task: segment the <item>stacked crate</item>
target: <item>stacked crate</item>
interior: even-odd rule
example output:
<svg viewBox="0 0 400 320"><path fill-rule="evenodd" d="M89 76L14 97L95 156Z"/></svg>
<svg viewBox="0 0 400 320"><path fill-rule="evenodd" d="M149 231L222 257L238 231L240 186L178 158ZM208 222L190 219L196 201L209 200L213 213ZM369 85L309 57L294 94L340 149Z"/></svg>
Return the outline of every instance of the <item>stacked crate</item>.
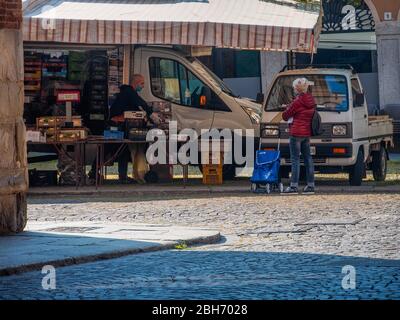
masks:
<svg viewBox="0 0 400 320"><path fill-rule="evenodd" d="M87 123L92 133L96 135L102 135L104 131L106 121L108 118L108 58L106 52L91 52L90 55L89 78L86 94L89 102L88 105L88 112L89 114Z"/></svg>
<svg viewBox="0 0 400 320"><path fill-rule="evenodd" d="M152 108L154 113L159 117L160 121L160 122L157 127L165 131L168 136L168 134L169 124L172 119L172 112L171 103L162 101L156 101L151 103Z"/></svg>
<svg viewBox="0 0 400 320"><path fill-rule="evenodd" d="M87 58L86 54L85 52L81 52L71 51L68 57L68 80L73 81L81 81L86 78L87 68L86 64Z"/></svg>
<svg viewBox="0 0 400 320"><path fill-rule="evenodd" d="M33 52L24 52L24 69L25 73L24 75L24 79L25 101L27 103L29 103L40 97L42 68L41 54Z"/></svg>
<svg viewBox="0 0 400 320"><path fill-rule="evenodd" d="M107 52L109 60L108 89L108 93L110 105L111 105L115 98L116 94L118 94L120 86L123 84L123 48L117 48L110 50Z"/></svg>
<svg viewBox="0 0 400 320"><path fill-rule="evenodd" d="M203 184L210 185L219 185L223 183L223 173L224 155L224 151L223 146L221 143L219 151L213 151L211 143L207 152L202 150L201 155L202 155L201 164L202 162ZM208 154L208 159L206 158Z"/></svg>
<svg viewBox="0 0 400 320"><path fill-rule="evenodd" d="M68 56L64 54L61 55L57 57L52 56L49 54L44 54L43 57L42 70L42 74L44 78L57 79L66 79L67 75L67 60Z"/></svg>
<svg viewBox="0 0 400 320"><path fill-rule="evenodd" d="M171 103L163 101L157 101L149 103L153 110L154 114L156 114L160 120L160 123L156 126L160 131L160 137L163 132L168 142L169 136L169 123L172 119L172 112ZM173 181L173 164L160 165L162 164L156 164L150 166L152 172L156 173L158 178L158 182L169 182ZM169 156L168 143L167 144L167 161L169 160Z"/></svg>
<svg viewBox="0 0 400 320"><path fill-rule="evenodd" d="M87 136L87 130L82 127L82 121L80 116L73 116L72 121L75 128L63 128L66 121L66 117L62 116L48 116L46 117L38 117L36 121L36 130L42 132L46 137L46 141L50 142L67 141L73 141L86 138Z"/></svg>

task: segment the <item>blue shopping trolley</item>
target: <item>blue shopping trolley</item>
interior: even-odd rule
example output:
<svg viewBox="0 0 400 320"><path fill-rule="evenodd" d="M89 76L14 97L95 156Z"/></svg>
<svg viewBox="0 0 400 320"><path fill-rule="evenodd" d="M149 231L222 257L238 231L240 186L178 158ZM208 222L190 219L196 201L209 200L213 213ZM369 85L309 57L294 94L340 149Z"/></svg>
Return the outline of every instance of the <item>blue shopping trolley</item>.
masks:
<svg viewBox="0 0 400 320"><path fill-rule="evenodd" d="M280 142L278 145L278 150L261 150L257 151L256 156L255 165L253 173L251 180L251 188L252 192L257 193L265 193L269 194L275 191L283 192L283 185L280 180L280 151Z"/></svg>

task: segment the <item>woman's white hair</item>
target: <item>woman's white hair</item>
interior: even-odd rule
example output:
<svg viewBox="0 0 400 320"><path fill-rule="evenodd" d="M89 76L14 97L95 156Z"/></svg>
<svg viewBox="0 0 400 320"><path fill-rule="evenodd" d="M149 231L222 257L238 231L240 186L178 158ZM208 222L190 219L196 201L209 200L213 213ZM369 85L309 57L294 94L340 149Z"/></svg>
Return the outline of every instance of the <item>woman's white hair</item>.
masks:
<svg viewBox="0 0 400 320"><path fill-rule="evenodd" d="M307 92L310 85L310 83L307 78L299 78L295 80L294 80L293 84L293 88L297 89L303 93Z"/></svg>

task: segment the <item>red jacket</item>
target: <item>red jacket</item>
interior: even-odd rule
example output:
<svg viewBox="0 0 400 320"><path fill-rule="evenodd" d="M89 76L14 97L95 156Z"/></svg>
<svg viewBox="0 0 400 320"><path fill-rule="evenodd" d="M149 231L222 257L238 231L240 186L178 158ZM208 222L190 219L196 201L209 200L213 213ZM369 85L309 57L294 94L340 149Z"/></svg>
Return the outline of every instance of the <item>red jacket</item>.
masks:
<svg viewBox="0 0 400 320"><path fill-rule="evenodd" d="M285 111L282 116L285 121L287 121L291 118L293 118L293 122L289 125L290 131L290 135L296 137L312 137L311 124L316 105L314 97L310 93L306 93L300 95L289 105Z"/></svg>

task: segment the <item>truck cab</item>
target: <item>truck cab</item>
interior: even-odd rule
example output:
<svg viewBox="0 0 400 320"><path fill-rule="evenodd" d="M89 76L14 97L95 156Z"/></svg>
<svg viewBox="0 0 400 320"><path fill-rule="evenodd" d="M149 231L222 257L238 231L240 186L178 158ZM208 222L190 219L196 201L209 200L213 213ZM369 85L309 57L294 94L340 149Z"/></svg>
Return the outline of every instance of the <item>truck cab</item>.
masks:
<svg viewBox="0 0 400 320"><path fill-rule="evenodd" d="M387 149L393 142L393 121L386 116L369 117L364 91L358 76L351 68L320 68L310 67L305 69L285 70L277 75L271 84L263 109L261 129L261 148L266 149L276 148L277 144L281 142L282 166L282 176L288 176L291 164L288 142L289 138L289 125L282 120L283 105L287 105L295 98L292 86L293 81L298 78L307 78L311 85L309 89L316 100L317 108L322 120L322 135L311 138L311 152L313 156L316 170L322 173L333 173L348 172L350 185L360 185L368 169L372 170L375 180L381 181L386 179L388 154Z"/></svg>

